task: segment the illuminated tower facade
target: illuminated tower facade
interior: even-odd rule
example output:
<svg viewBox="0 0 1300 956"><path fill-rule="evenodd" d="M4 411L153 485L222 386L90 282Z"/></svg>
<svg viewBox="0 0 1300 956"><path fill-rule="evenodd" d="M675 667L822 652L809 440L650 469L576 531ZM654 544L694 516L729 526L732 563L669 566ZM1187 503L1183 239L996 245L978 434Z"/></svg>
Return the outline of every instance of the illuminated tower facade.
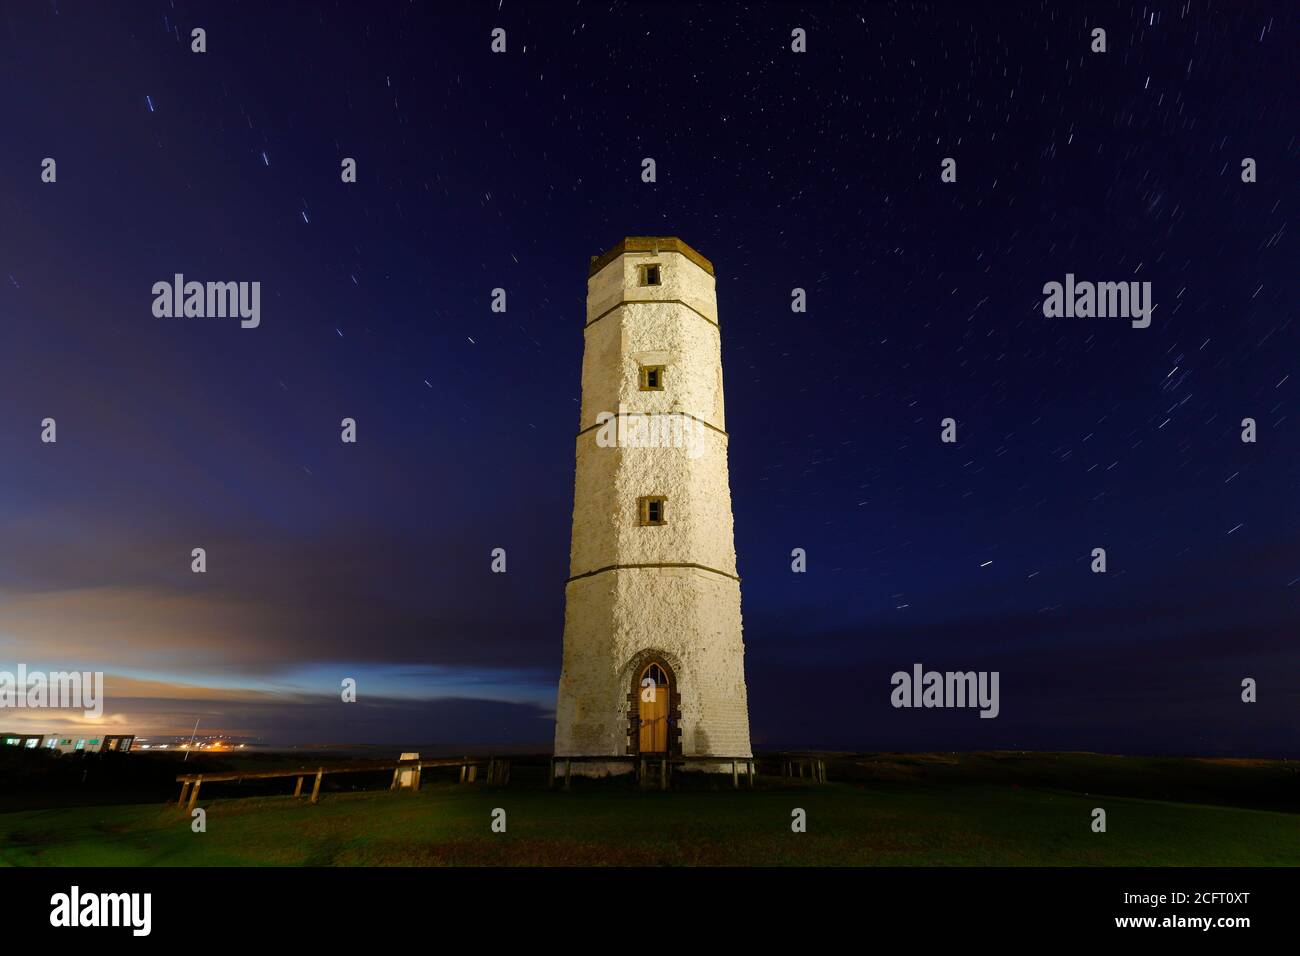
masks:
<svg viewBox="0 0 1300 956"><path fill-rule="evenodd" d="M713 264L677 237L629 237L590 262L569 577L567 581L563 660L557 703L555 756L610 756L611 761L573 763L573 773L603 774L628 769L639 756L706 755L730 758L751 756L740 603L729 483L719 328Z"/></svg>

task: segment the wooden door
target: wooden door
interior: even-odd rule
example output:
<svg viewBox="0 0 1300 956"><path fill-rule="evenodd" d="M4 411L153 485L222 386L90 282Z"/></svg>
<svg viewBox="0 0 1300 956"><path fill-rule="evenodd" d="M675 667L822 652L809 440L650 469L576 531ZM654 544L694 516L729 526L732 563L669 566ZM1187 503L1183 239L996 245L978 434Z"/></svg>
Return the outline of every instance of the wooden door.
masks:
<svg viewBox="0 0 1300 956"><path fill-rule="evenodd" d="M640 754L666 754L668 750L668 721L671 692L664 669L652 663L645 669L639 682L639 716L640 720L639 749Z"/></svg>

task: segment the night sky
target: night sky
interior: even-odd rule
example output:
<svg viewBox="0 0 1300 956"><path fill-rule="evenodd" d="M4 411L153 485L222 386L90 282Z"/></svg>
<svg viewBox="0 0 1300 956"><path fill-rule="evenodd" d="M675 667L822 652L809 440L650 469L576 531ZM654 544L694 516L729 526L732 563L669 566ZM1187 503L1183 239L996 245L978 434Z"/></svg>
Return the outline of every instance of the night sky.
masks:
<svg viewBox="0 0 1300 956"><path fill-rule="evenodd" d="M628 235L679 236L715 262L754 745L898 750L1007 748L1300 756L1300 362L1295 7L1249 2L757 6L650 3L5 3L0 17L0 666L106 671L106 726L143 734L223 733L278 743L339 742L550 745L563 629L588 261ZM1000 671L1001 712L892 709L890 675L920 662L928 669ZM1089 281L1150 281L1156 308L1146 330L1122 318L1044 318L1043 285L1070 274ZM262 320L154 317L152 286L178 273L198 281L260 281ZM0 714L3 729L75 727L79 713ZM342 678L358 680L358 703L339 702ZM341 418L357 419L358 443L340 442ZM1092 28L1107 29L1107 53L1090 53ZM192 548L206 548L208 573L190 572ZM508 550L508 573L489 572L495 547ZM207 29L207 53L190 52L192 28ZM358 182L341 183L342 158L357 159ZM943 418L957 419L957 443L939 441ZM492 28L507 30L507 53L490 52ZM807 289L808 312L791 312L792 288ZM1244 677L1258 680L1258 703L1241 702ZM943 158L957 159L957 183L940 182ZM43 418L57 420L57 443L40 442ZM790 571L795 547L807 549L808 573ZM507 289L508 312L489 310L495 287ZM1242 183L1242 158L1256 159L1258 182ZM1089 570L1095 547L1107 549L1107 573ZM793 28L807 30L807 53L791 52ZM1244 417L1257 420L1258 442L1240 440ZM57 182L41 182L43 158L57 160ZM657 161L657 182L642 182L643 158Z"/></svg>

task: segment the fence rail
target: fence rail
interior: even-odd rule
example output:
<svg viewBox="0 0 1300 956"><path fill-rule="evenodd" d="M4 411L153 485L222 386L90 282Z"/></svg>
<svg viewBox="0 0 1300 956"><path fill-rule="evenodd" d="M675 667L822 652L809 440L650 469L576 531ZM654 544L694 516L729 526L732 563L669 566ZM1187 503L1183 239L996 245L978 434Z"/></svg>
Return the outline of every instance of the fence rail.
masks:
<svg viewBox="0 0 1300 956"><path fill-rule="evenodd" d="M293 797L300 797L305 777L314 776L314 782L309 803L317 804L323 777L332 774L393 771L393 779L389 789L397 789L402 771L415 771L413 789L419 789L421 772L425 768L460 766L460 783L475 782L479 767L487 767L487 783L507 783L510 775L510 761L503 758L477 758L476 757L434 758L339 766L319 766L314 769L262 771L228 771L180 775L175 780L182 785L177 807L185 806L188 797L187 812L196 806L202 783L285 778L297 777Z"/></svg>
<svg viewBox="0 0 1300 956"><path fill-rule="evenodd" d="M486 783L505 784L510 780L511 760L500 757L465 757L402 760L377 763L266 771L228 771L179 775L175 780L182 785L176 807L194 810L203 782L230 782L284 778L297 778L292 796L301 797L305 778L314 777L309 803L318 804L323 777L331 774L393 772L390 789L398 789L400 784L419 790L422 769L460 766L460 783L472 783L477 780L479 768L486 768ZM708 755L572 755L551 757L547 786L553 788L557 779L562 779L565 791L571 789L573 765L585 763L630 764L640 786L652 785L657 781L659 789L668 790L675 768L683 770L693 764L730 765L733 788L739 789L742 773L749 788L755 788L757 760L752 756ZM786 779L802 778L817 783L827 783L825 759L780 753L780 775ZM403 784L403 773L414 771L413 781Z"/></svg>
<svg viewBox="0 0 1300 956"><path fill-rule="evenodd" d="M821 783L827 783L825 759L813 757L781 756L782 777L789 779L797 778L802 779L810 779L814 782Z"/></svg>

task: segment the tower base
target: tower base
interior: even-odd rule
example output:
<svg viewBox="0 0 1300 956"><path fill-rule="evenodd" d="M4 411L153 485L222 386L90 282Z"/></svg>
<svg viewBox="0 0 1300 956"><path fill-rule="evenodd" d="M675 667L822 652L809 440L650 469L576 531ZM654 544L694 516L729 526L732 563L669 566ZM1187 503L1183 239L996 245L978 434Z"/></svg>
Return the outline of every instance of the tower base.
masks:
<svg viewBox="0 0 1300 956"><path fill-rule="evenodd" d="M645 761L647 776L654 777L659 774L664 755L648 755L643 758L638 755L555 755L553 759L552 779L561 780L573 777L583 777L596 779L640 773L641 760ZM668 757L672 774L715 774L745 777L751 773L755 760L749 755L730 757L703 755L686 758L677 755Z"/></svg>

